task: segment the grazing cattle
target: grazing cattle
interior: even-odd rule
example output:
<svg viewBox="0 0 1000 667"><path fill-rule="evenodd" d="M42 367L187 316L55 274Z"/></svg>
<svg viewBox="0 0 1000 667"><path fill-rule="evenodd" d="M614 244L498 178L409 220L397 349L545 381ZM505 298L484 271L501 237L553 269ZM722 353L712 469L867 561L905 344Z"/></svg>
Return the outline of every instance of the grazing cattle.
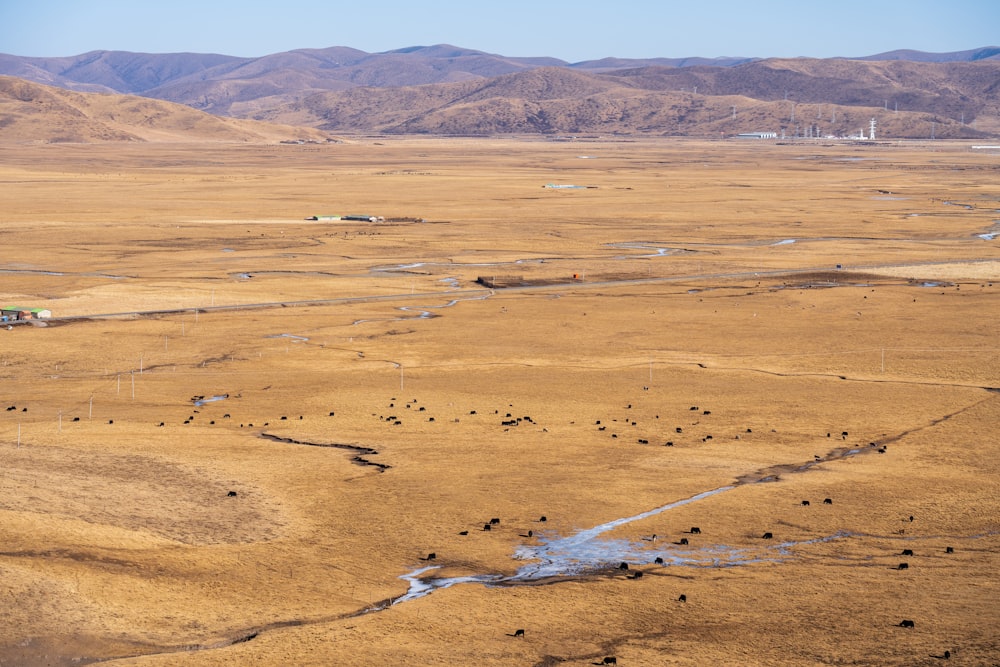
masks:
<svg viewBox="0 0 1000 667"><path fill-rule="evenodd" d="M328 414L328 416L335 416L335 411L330 411Z"/></svg>
<svg viewBox="0 0 1000 667"><path fill-rule="evenodd" d="M283 415L280 418L280 420L287 420L287 416Z"/></svg>
<svg viewBox="0 0 1000 667"><path fill-rule="evenodd" d="M896 569L901 570L908 569L908 563L904 562L900 562Z"/></svg>
<svg viewBox="0 0 1000 667"><path fill-rule="evenodd" d="M685 594L681 594L678 598L677 601L680 602L685 602L688 600L687 599Z"/></svg>
<svg viewBox="0 0 1000 667"><path fill-rule="evenodd" d="M640 439L642 438L638 439L638 444L649 444L647 439Z"/></svg>
<svg viewBox="0 0 1000 667"><path fill-rule="evenodd" d="M165 423L164 422L160 422L158 425L158 427L164 427L165 425Z"/></svg>
<svg viewBox="0 0 1000 667"><path fill-rule="evenodd" d="M771 539L774 537L773 536L772 532L766 532L762 535L762 539Z"/></svg>
<svg viewBox="0 0 1000 667"><path fill-rule="evenodd" d="M955 552L954 551L953 547L949 547L951 546L947 547L946 548L946 552L947 554L951 554Z"/></svg>
<svg viewBox="0 0 1000 667"><path fill-rule="evenodd" d="M16 406L9 406L8 408L7 406L7 411L13 411L17 409Z"/></svg>
<svg viewBox="0 0 1000 667"><path fill-rule="evenodd" d="M617 664L617 660L616 657L612 656L606 656L608 657L604 657L602 664L606 665Z"/></svg>
<svg viewBox="0 0 1000 667"><path fill-rule="evenodd" d="M500 524L500 519L498 518L491 518L489 523L492 525L496 525Z"/></svg>
<svg viewBox="0 0 1000 667"><path fill-rule="evenodd" d="M948 659L950 659L951 655L949 650L945 650L943 654L943 658L947 660Z"/></svg>
<svg viewBox="0 0 1000 667"><path fill-rule="evenodd" d="M900 627L907 628L914 628L915 626L914 621L907 619L903 619L899 624Z"/></svg>
<svg viewBox="0 0 1000 667"><path fill-rule="evenodd" d="M612 434L611 437L616 439L618 437L617 434Z"/></svg>
<svg viewBox="0 0 1000 667"><path fill-rule="evenodd" d="M78 417L74 417L72 421L75 422L79 422L80 420L80 418Z"/></svg>
<svg viewBox="0 0 1000 667"><path fill-rule="evenodd" d="M230 490L227 495L227 497L235 497L238 495L236 490Z"/></svg>
<svg viewBox="0 0 1000 667"><path fill-rule="evenodd" d="M914 517L915 516L911 515L909 517L909 522L913 522L914 521Z"/></svg>
<svg viewBox="0 0 1000 667"><path fill-rule="evenodd" d="M604 426L600 426L599 429L599 431L603 431L607 428Z"/></svg>
<svg viewBox="0 0 1000 667"><path fill-rule="evenodd" d="M627 570L630 568L629 567L628 563L623 561L618 567L618 569L623 570Z"/></svg>
<svg viewBox="0 0 1000 667"><path fill-rule="evenodd" d="M227 413L223 415L224 420L225 419L227 419L231 418L231 415ZM332 413L331 414L332 416Z"/></svg>
<svg viewBox="0 0 1000 667"><path fill-rule="evenodd" d="M801 503L802 506L808 506L810 505L810 501L808 500L802 500Z"/></svg>
<svg viewBox="0 0 1000 667"><path fill-rule="evenodd" d="M692 527L689 532L692 534L700 534L702 530L698 527Z"/></svg>
<svg viewBox="0 0 1000 667"><path fill-rule="evenodd" d="M108 424L114 424L114 420L110 420L109 419Z"/></svg>
<svg viewBox="0 0 1000 667"><path fill-rule="evenodd" d="M704 412L703 410L703 415L711 415L711 411L707 410L705 410Z"/></svg>
<svg viewBox="0 0 1000 667"><path fill-rule="evenodd" d="M545 522L547 521L547 517L543 515L537 520L540 522Z"/></svg>
<svg viewBox="0 0 1000 667"><path fill-rule="evenodd" d="M831 498L825 498L823 502L824 504L831 505L833 504L833 502Z"/></svg>
<svg viewBox="0 0 1000 667"><path fill-rule="evenodd" d="M640 571L636 571L628 578L633 579L638 579L642 577L644 572Z"/></svg>
<svg viewBox="0 0 1000 667"><path fill-rule="evenodd" d="M657 564L663 564L664 562L663 558L661 557L657 557L654 559L654 563Z"/></svg>
<svg viewBox="0 0 1000 667"><path fill-rule="evenodd" d="M436 558L436 554L435 552L431 552L424 558L422 560L428 561L437 559Z"/></svg>
<svg viewBox="0 0 1000 667"><path fill-rule="evenodd" d="M901 555L906 556L913 556L914 554L912 550L913 549L904 549Z"/></svg>
<svg viewBox="0 0 1000 667"><path fill-rule="evenodd" d="M491 526L489 523L485 523L483 527L483 531L489 531L491 530Z"/></svg>
<svg viewBox="0 0 1000 667"><path fill-rule="evenodd" d="M524 629L517 629L513 634L514 637L524 637L525 631Z"/></svg>
<svg viewBox="0 0 1000 667"><path fill-rule="evenodd" d="M464 536L469 534L469 531L467 530L462 530L464 531L460 531L459 534L460 535Z"/></svg>
<svg viewBox="0 0 1000 667"><path fill-rule="evenodd" d="M680 540L675 544L682 545L688 545L689 543L688 539L686 538L680 538Z"/></svg>
<svg viewBox="0 0 1000 667"><path fill-rule="evenodd" d="M703 441L705 441L713 439L713 436L711 435L706 435L703 439Z"/></svg>
<svg viewBox="0 0 1000 667"><path fill-rule="evenodd" d="M699 408L697 406L693 406L689 408L691 409L689 410L693 411L697 411Z"/></svg>
<svg viewBox="0 0 1000 667"><path fill-rule="evenodd" d="M847 431L843 431L841 435L842 439L846 438L849 435Z"/></svg>
<svg viewBox="0 0 1000 667"><path fill-rule="evenodd" d="M664 446L671 447L675 446L673 445L675 444L671 441L667 441Z"/></svg>

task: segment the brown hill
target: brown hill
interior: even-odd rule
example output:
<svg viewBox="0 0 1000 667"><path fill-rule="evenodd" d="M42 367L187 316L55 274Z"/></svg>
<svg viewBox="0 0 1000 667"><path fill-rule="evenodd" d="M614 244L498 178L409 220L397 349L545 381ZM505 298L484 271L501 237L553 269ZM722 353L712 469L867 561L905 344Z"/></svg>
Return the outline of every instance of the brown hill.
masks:
<svg viewBox="0 0 1000 667"><path fill-rule="evenodd" d="M712 94L738 94L761 99L783 97L786 89L802 88L803 82L789 72L783 79L772 63L793 61L770 60L758 73L767 72L766 82L759 80L748 66L761 62L759 58L659 58L637 59L606 58L571 64L551 57L516 58L444 44L399 49L380 53L370 53L347 47L296 50L253 58L194 53L152 54L112 51L97 51L69 57L35 58L0 54L0 73L78 91L137 94L181 103L219 115L245 116L318 93L360 87L396 87L486 79L541 67L559 67L584 72L615 72L654 67L675 70L676 80L687 80L686 88L698 85L704 95L716 82L725 89ZM999 47L985 47L967 51L935 54L916 51L898 51L851 60L837 59L810 62L857 63L864 60L964 64L998 61ZM727 81L726 71L742 83L742 87ZM759 82L770 91L755 90L752 85ZM836 99L826 99L831 103L845 103ZM844 86L838 82L832 93Z"/></svg>
<svg viewBox="0 0 1000 667"><path fill-rule="evenodd" d="M141 97L112 94L79 93L35 83L12 77L0 76L0 142L64 142L81 143L133 141L180 142L197 141L254 142L298 139L325 140L327 135L317 130L274 125L252 121L221 118L177 104Z"/></svg>
<svg viewBox="0 0 1000 667"><path fill-rule="evenodd" d="M68 58L22 58L0 55L0 72L15 71L19 77L94 91L125 91L182 104L220 116L248 118L338 132L408 132L477 135L497 133L642 133L711 136L749 131L772 131L789 136L856 135L875 116L884 136L903 138L985 137L1000 134L1000 48L990 47L946 55L903 51L884 54L884 60L840 59L607 59L571 65L552 58L513 58L447 45L435 45L372 54L352 48L304 49L254 58L196 54L155 55L118 52L96 52ZM91 136L137 135L135 130L108 125Z"/></svg>
<svg viewBox="0 0 1000 667"><path fill-rule="evenodd" d="M995 121L1000 104L996 90L1000 63L951 64L873 63L797 60L756 62L732 68L644 68L611 73L585 73L562 68L540 68L490 79L458 83L397 88L355 88L347 91L319 94L254 115L258 119L282 123L308 125L332 132L366 131L370 132L481 135L501 133L601 133L717 136L753 131L771 131L788 136L842 136L867 132L869 120L875 117L882 136L901 138L983 137L1000 130Z"/></svg>

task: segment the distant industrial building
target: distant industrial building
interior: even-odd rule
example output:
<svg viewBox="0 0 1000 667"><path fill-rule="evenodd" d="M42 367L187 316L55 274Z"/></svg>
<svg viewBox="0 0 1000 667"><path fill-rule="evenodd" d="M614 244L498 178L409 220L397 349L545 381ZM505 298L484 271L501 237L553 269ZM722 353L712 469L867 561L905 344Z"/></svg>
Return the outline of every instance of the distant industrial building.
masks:
<svg viewBox="0 0 1000 667"><path fill-rule="evenodd" d="M52 314L50 310L42 308L32 308L20 306L9 306L5 307L0 307L0 321L6 322L36 319L44 319L51 318Z"/></svg>
<svg viewBox="0 0 1000 667"><path fill-rule="evenodd" d="M743 139L776 139L778 136L776 132L749 132L745 133L740 133L736 135L736 138Z"/></svg>

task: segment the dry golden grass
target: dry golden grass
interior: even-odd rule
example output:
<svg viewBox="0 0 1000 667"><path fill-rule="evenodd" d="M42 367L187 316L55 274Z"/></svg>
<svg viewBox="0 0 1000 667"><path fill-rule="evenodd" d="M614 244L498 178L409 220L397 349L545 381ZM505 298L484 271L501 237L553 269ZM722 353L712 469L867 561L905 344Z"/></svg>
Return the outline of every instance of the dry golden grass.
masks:
<svg viewBox="0 0 1000 667"><path fill-rule="evenodd" d="M1000 417L1000 251L988 235L997 225L996 160L958 145L788 146L660 141L549 142L378 138L333 146L0 146L0 226L4 247L0 302L52 308L50 326L0 329L3 409L0 413L0 664L243 665L411 664L592 664L614 654L622 665L938 664L946 649L956 664L998 664L1000 467L995 429ZM374 612L408 591L401 576L432 563L425 577L517 574L517 550L729 486L728 490L616 527L594 541L607 551L606 567L502 586L460 584ZM310 215L360 213L425 222L305 222ZM525 286L489 291L474 283L480 275L518 275ZM621 552L645 577L630 580L616 568ZM688 557L694 564L654 565L655 555ZM597 186L579 190L543 189L546 182ZM228 398L194 407L193 396Z"/></svg>

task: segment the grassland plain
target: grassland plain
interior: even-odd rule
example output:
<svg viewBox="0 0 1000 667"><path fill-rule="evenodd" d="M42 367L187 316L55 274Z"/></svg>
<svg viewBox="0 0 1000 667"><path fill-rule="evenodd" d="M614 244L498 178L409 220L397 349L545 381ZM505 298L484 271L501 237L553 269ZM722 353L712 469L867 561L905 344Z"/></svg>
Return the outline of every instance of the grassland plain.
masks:
<svg viewBox="0 0 1000 667"><path fill-rule="evenodd" d="M15 325L0 336L0 665L275 665L594 664L614 655L620 665L938 665L947 649L954 664L999 665L1000 423L1000 196L997 155L950 143L839 145L638 140L548 141L369 137L334 145L0 145L0 301L52 309L48 326ZM383 215L387 222L307 221L308 215ZM478 277L506 279L511 287L486 289Z"/></svg>

